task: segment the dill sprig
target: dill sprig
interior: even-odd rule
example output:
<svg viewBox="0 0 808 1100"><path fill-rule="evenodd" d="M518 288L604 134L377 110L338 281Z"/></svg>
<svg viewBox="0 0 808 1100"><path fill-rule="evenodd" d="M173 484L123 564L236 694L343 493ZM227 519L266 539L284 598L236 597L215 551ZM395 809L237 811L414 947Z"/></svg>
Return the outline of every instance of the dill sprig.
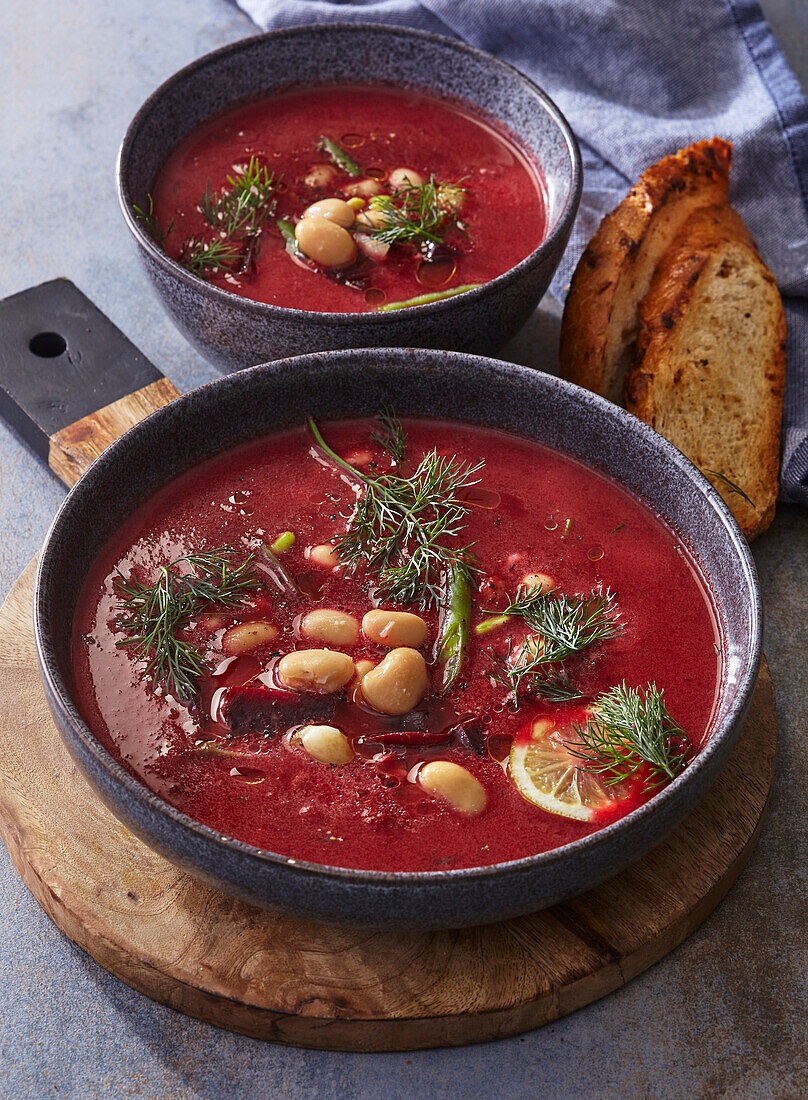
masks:
<svg viewBox="0 0 808 1100"><path fill-rule="evenodd" d="M517 590L516 598L502 611L484 610L484 614L496 616L494 621L506 621L513 617L520 617L529 628L542 638L544 659L548 663L563 662L574 654L591 645L619 635L624 628L617 614L616 597L609 589L595 591L585 596L569 596L556 589L546 589L521 585Z"/></svg>
<svg viewBox="0 0 808 1100"><path fill-rule="evenodd" d="M451 569L468 578L474 570L473 544L449 547L445 541L457 538L462 533L470 506L462 499L466 490L479 482L478 474L485 464L463 462L454 455L446 458L434 450L424 455L413 474L407 478L388 474L373 476L357 470L338 455L326 444L314 419L309 417L309 427L318 445L333 462L346 470L361 483L362 491L358 499L346 533L333 543L339 558L353 572L361 565L377 578L384 598L417 605L423 609L440 606L445 577Z"/></svg>
<svg viewBox="0 0 808 1100"><path fill-rule="evenodd" d="M163 247L165 239L171 234L174 224L173 218L166 230L163 231L154 209L153 198L150 192L147 196L148 202L148 210L146 211L134 203L133 208L135 215L158 246Z"/></svg>
<svg viewBox="0 0 808 1100"><path fill-rule="evenodd" d="M505 655L490 648L488 655L494 666L493 676L506 688L516 701L521 694L537 695L558 701L581 698L583 694L572 686L564 663L575 654L593 644L616 636L624 629L617 616L615 596L610 590L594 591L586 596L569 596L555 589L548 590L521 585L514 600L501 612L483 612L494 617L481 623L477 633L484 632L487 626L504 624L513 617L520 617L532 632L523 641L516 652L511 638Z"/></svg>
<svg viewBox="0 0 808 1100"><path fill-rule="evenodd" d="M251 157L247 168L233 175L227 175L226 182L229 188L220 192L211 192L209 179L199 205L200 211L209 225L228 238L255 234L266 220L274 213L276 202L275 195L279 180L267 167L261 166L256 157Z"/></svg>
<svg viewBox="0 0 808 1100"><path fill-rule="evenodd" d="M179 262L190 271L201 276L206 269L216 269L231 272L242 256L241 248L227 240L217 239L207 242L200 236L189 237L182 245L178 258Z"/></svg>
<svg viewBox="0 0 808 1100"><path fill-rule="evenodd" d="M433 174L428 181L417 186L410 183L398 189L395 195L376 195L370 201L369 210L382 212L385 216L384 222L375 228L363 229L381 243L392 245L404 243L412 243L419 245L425 242L442 243L441 233L451 224L459 225L455 214L466 191L459 184L437 184Z"/></svg>
<svg viewBox="0 0 808 1100"><path fill-rule="evenodd" d="M702 468L704 473L721 481L727 486L729 493L739 495L749 503L752 508L756 507L754 503L744 490L722 473L718 471L706 468Z"/></svg>
<svg viewBox="0 0 808 1100"><path fill-rule="evenodd" d="M514 651L513 639L509 639L506 652L502 654L493 649L488 651L488 656L494 666L492 672L493 677L506 688L516 702L520 695L536 695L555 701L564 701L583 698L582 693L572 685L563 663L551 659L545 652L540 638L533 636L525 639L518 650Z"/></svg>
<svg viewBox="0 0 808 1100"><path fill-rule="evenodd" d="M533 636L525 639L515 653L513 639L509 639L507 649L504 655L491 648L487 654L493 665L492 677L505 687L516 703L521 694L536 695L546 699L559 702L579 699L584 696L572 683L563 664L547 657L540 638Z"/></svg>
<svg viewBox="0 0 808 1100"><path fill-rule="evenodd" d="M399 465L406 459L407 440L400 420L391 409L383 409L378 416L382 426L380 431L373 433L372 438L386 451L392 456Z"/></svg>
<svg viewBox="0 0 808 1100"><path fill-rule="evenodd" d="M261 585L254 569L252 553L241 565L233 565L234 549L224 546L211 550L183 556L161 567L156 582L148 586L119 572L114 585L122 601L117 607L116 628L129 636L116 644L121 647L132 647L137 659L149 657L144 674L151 677L152 691L161 682L168 693L181 702L193 702L197 693L197 680L204 667L199 650L176 634L192 617L211 604L230 608L242 606L247 593ZM186 564L196 572L181 574L174 570L181 563Z"/></svg>
<svg viewBox="0 0 808 1100"><path fill-rule="evenodd" d="M575 723L573 727L580 741L566 742L570 754L581 760L584 770L604 775L608 785L615 784L645 769L644 785L650 790L674 778L682 770L691 746L690 739L680 725L671 717L664 704L664 692L652 684L643 689L627 688L625 682L598 697L592 715L588 717L585 724Z"/></svg>

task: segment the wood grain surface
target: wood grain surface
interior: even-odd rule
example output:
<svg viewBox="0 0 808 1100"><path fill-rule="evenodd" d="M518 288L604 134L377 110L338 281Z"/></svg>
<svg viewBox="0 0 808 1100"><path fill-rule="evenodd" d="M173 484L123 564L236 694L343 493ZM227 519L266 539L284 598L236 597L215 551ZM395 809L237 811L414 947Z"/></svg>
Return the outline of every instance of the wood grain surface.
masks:
<svg viewBox="0 0 808 1100"><path fill-rule="evenodd" d="M58 927L113 974L157 1001L216 1025L266 1040L326 1049L382 1051L457 1045L509 1036L545 1024L616 989L668 953L707 917L741 872L757 841L772 782L777 733L773 685L765 663L746 725L733 756L706 799L663 845L619 876L576 899L540 913L476 929L424 933L356 930L310 922L251 907L196 881L141 843L99 802L68 755L49 716L36 665L31 612L35 562L28 565L0 611L0 834L23 880Z"/></svg>
<svg viewBox="0 0 808 1100"><path fill-rule="evenodd" d="M48 464L55 474L71 488L93 461L113 442L138 422L179 395L179 391L168 379L164 377L88 415L53 434L50 438Z"/></svg>

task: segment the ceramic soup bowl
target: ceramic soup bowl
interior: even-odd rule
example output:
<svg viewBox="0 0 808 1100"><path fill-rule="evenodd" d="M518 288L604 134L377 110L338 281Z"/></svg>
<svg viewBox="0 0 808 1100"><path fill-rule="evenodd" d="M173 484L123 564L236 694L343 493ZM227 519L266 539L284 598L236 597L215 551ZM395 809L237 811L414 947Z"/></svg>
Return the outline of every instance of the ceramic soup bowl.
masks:
<svg viewBox="0 0 808 1100"><path fill-rule="evenodd" d="M318 918L369 925L430 928L482 924L534 910L572 896L615 874L660 842L690 811L726 762L747 713L761 658L761 615L757 581L751 554L729 510L707 480L677 449L640 421L596 395L547 374L480 357L427 350L365 349L308 355L258 366L220 379L180 397L130 430L101 455L67 496L51 528L39 562L35 602L36 639L46 693L58 727L75 759L111 809L150 845L193 874L247 900ZM353 870L295 861L223 836L169 806L121 767L92 735L73 702L70 656L71 621L87 571L104 543L139 504L176 475L208 457L250 439L302 423L309 413L323 420L371 416L391 402L401 415L434 416L497 428L546 444L608 474L662 516L691 550L708 581L721 622L724 650L723 673L710 740L684 771L649 802L596 833L548 852L483 868L397 873Z"/></svg>
<svg viewBox="0 0 808 1100"><path fill-rule="evenodd" d="M304 352L359 347L414 346L492 353L504 344L529 317L546 290L563 254L579 203L582 174L577 140L557 107L538 87L511 67L482 52L450 39L396 27L334 24L295 28L246 39L207 55L184 68L159 87L137 112L125 135L119 156L117 179L121 207L148 277L174 324L207 359L226 371ZM355 83L359 72L362 83L383 82L451 97L469 103L479 114L503 125L539 162L546 190L547 234L538 247L514 267L493 280L459 296L397 311L349 314L286 308L247 299L210 284L165 255L135 216L134 206L144 208L156 174L175 145L201 122L247 99L296 85Z"/></svg>

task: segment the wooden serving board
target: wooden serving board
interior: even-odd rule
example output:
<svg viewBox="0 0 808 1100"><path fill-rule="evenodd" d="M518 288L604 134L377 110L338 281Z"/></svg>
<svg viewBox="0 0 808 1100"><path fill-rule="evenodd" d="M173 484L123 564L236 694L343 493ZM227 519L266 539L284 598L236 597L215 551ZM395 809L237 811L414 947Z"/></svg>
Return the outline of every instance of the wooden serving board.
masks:
<svg viewBox="0 0 808 1100"><path fill-rule="evenodd" d="M776 718L772 682L764 665L744 732L727 766L706 799L664 844L624 873L579 898L534 915L475 929L424 933L356 930L315 923L251 907L201 884L142 844L101 804L68 755L49 716L36 664L32 622L33 562L16 583L0 613L0 835L25 883L58 927L112 973L155 1000L213 1024L259 1038L322 1049L383 1051L455 1045L509 1036L545 1024L618 988L673 949L715 908L743 869L757 841L772 782L776 742Z"/></svg>
<svg viewBox="0 0 808 1100"><path fill-rule="evenodd" d="M475 929L437 932L363 931L325 925L248 906L195 881L140 842L101 804L68 755L50 718L36 663L32 616L35 565L29 564L0 610L0 835L25 883L59 928L112 973L153 999L218 1026L278 1042L336 1050L398 1050L455 1045L509 1036L547 1023L612 991L664 956L698 926L722 899L749 859L758 837L772 782L777 733L773 685L764 664L747 723L732 758L705 800L666 843L621 875L572 901L530 916ZM177 396L178 390L68 280L54 280L0 302L0 413L68 486L124 430Z"/></svg>

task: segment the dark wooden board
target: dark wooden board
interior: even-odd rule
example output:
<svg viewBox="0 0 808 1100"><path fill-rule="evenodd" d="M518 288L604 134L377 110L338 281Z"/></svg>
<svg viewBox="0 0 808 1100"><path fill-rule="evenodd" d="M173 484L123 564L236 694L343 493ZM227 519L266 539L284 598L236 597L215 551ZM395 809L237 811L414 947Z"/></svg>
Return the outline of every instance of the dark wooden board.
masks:
<svg viewBox="0 0 808 1100"><path fill-rule="evenodd" d="M52 468L53 438L70 426L82 422L98 411L113 405L117 407L140 392L154 388L161 397L136 407L131 415L118 415L117 435L146 414L178 394L176 388L68 278L57 278L0 300L0 413L25 441ZM88 463L65 478L61 469L53 470L71 485ZM117 436L98 437L105 446Z"/></svg>
<svg viewBox="0 0 808 1100"><path fill-rule="evenodd" d="M142 844L101 805L69 757L50 719L36 665L31 617L34 565L30 563L0 611L0 834L23 880L59 928L120 979L158 1001L218 1026L277 1042L340 1050L397 1050L455 1045L509 1036L547 1023L616 989L668 953L706 918L741 873L757 841L772 782L777 733L773 685L764 665L744 731L728 765L705 800L663 845L619 876L576 899L537 914L476 929L425 933L359 931L314 923L251 907L201 884Z"/></svg>

